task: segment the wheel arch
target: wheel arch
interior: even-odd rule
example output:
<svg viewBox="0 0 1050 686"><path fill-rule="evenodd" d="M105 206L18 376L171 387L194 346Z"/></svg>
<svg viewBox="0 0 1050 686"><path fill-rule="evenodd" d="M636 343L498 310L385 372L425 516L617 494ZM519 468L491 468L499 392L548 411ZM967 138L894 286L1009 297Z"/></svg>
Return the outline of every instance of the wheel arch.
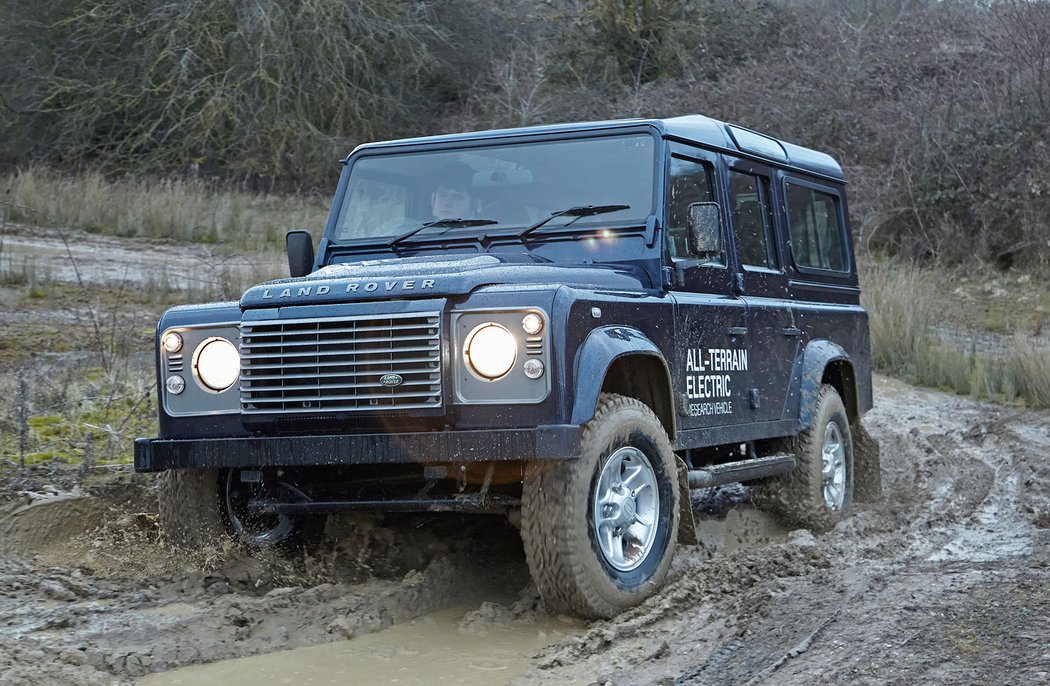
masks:
<svg viewBox="0 0 1050 686"><path fill-rule="evenodd" d="M631 327L607 326L593 330L581 346L576 357L575 373L575 398L572 409L571 423L581 425L592 419L601 393L614 393L639 400L649 406L660 421L672 442L675 438L676 422L669 369L662 352L644 333Z"/></svg>
<svg viewBox="0 0 1050 686"><path fill-rule="evenodd" d="M799 429L805 429L811 425L815 417L818 394L822 385L827 384L834 387L843 401L851 424L856 423L860 417L857 393L856 373L849 355L840 345L827 340L819 340L808 343L804 354L800 393Z"/></svg>
<svg viewBox="0 0 1050 686"><path fill-rule="evenodd" d="M798 427L801 432L811 426L815 418L817 401L821 386L826 384L835 388L843 402L849 422L853 446L853 491L855 500L863 502L873 502L878 500L881 494L881 457L878 443L861 424L862 408L856 368L847 351L829 340L812 341L807 348L804 358L800 397L801 401Z"/></svg>

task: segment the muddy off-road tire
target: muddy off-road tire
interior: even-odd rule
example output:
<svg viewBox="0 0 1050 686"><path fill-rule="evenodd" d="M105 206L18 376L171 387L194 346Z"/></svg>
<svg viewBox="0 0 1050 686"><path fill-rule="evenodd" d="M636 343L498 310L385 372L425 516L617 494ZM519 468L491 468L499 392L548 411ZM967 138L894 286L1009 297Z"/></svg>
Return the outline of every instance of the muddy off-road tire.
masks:
<svg viewBox="0 0 1050 686"><path fill-rule="evenodd" d="M161 474L159 484L159 515L161 530L169 541L178 545L195 548L219 544L229 536L252 549L276 548L285 549L294 548L316 537L323 529L323 521L316 517L291 517L283 515L249 514L243 506L253 497L270 495L261 491L262 486L240 483L239 470L170 470Z"/></svg>
<svg viewBox="0 0 1050 686"><path fill-rule="evenodd" d="M317 539L323 532L325 520L323 516L272 514L249 511L246 506L249 501L255 499L280 499L284 494L280 486L270 481L255 483L242 483L239 469L229 469L219 473L220 501L225 522L235 539L252 549L276 548L282 550L292 550Z"/></svg>
<svg viewBox="0 0 1050 686"><path fill-rule="evenodd" d="M593 419L584 425L579 460L547 464L531 463L526 470L522 502L522 537L530 570L547 608L591 618L610 618L642 602L662 586L676 549L679 520L679 495L675 458L665 430L653 412L640 401L613 394L601 394Z"/></svg>
<svg viewBox="0 0 1050 686"><path fill-rule="evenodd" d="M786 474L759 482L752 487L753 498L760 507L772 510L789 523L819 531L830 529L845 516L853 502L854 452L849 419L840 396L833 386L824 384L817 396L813 423L795 438L786 442L786 447L793 452L797 462L796 468Z"/></svg>
<svg viewBox="0 0 1050 686"><path fill-rule="evenodd" d="M221 542L222 538L228 535L222 515L219 487L219 475L217 470L208 469L204 470L169 470L161 473L158 480L159 522L162 533L171 543L182 546L196 548Z"/></svg>

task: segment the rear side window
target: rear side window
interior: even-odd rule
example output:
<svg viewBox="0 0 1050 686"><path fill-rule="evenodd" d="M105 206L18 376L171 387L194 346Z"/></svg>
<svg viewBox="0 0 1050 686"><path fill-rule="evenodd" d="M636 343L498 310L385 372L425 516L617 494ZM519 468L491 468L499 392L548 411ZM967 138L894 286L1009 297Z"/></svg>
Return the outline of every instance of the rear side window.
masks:
<svg viewBox="0 0 1050 686"><path fill-rule="evenodd" d="M803 186L789 183L786 188L791 250L796 265L802 268L846 272L849 268L836 196Z"/></svg>

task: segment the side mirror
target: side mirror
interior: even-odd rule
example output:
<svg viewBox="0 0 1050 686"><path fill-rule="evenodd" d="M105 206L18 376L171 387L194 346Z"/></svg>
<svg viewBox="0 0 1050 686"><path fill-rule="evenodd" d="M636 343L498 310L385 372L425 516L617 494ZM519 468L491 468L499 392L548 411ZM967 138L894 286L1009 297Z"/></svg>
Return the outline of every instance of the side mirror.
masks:
<svg viewBox="0 0 1050 686"><path fill-rule="evenodd" d="M719 253L723 250L720 225L720 213L718 204L713 202L698 202L689 205L688 226L688 247L692 255L710 255Z"/></svg>
<svg viewBox="0 0 1050 686"><path fill-rule="evenodd" d="M287 232L286 239L290 276L294 278L304 276L311 273L314 260L314 248L311 234L303 230L295 230Z"/></svg>

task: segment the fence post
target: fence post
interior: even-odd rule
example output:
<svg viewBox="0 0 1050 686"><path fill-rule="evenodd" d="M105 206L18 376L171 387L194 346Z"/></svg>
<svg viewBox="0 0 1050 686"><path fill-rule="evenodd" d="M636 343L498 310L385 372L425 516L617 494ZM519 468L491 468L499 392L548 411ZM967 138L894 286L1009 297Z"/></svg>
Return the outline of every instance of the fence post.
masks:
<svg viewBox="0 0 1050 686"><path fill-rule="evenodd" d="M84 448L81 469L82 476L86 474L94 465L93 446L93 441L94 437L93 432L88 432L85 438Z"/></svg>
<svg viewBox="0 0 1050 686"><path fill-rule="evenodd" d="M24 364L19 368L18 380L17 403L17 419L19 430L19 462L20 468L25 468L25 454L28 447L28 419L29 409L28 386L26 379L26 372Z"/></svg>

